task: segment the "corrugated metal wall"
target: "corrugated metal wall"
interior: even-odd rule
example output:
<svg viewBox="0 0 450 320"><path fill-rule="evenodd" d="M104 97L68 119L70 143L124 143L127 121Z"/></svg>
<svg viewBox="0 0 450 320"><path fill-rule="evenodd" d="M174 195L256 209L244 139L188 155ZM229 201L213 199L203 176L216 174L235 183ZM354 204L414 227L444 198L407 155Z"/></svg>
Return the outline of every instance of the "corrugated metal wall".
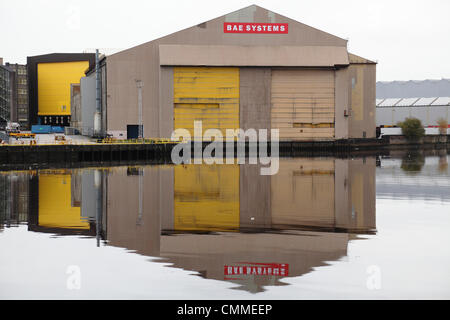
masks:
<svg viewBox="0 0 450 320"><path fill-rule="evenodd" d="M375 126L375 94L376 68L376 64L351 64L348 69L348 81L351 86L349 94L351 111L351 115L348 119L349 138L374 138L376 133Z"/></svg>
<svg viewBox="0 0 450 320"><path fill-rule="evenodd" d="M335 89L334 70L272 70L272 95L271 128L280 128L280 140L289 140L326 139L334 137L335 117L334 104L335 98L334 93Z"/></svg>
<svg viewBox="0 0 450 320"><path fill-rule="evenodd" d="M193 67L176 67L173 72L174 82L174 129L183 128L188 129L193 137L194 120L202 120L203 132L208 129L213 128L221 129L223 135L225 136L225 129L235 129L239 128L239 68Z"/></svg>
<svg viewBox="0 0 450 320"><path fill-rule="evenodd" d="M81 133L84 135L93 136L94 132L94 116L96 109L96 81L95 77L90 76L88 77L83 77L80 79L81 93Z"/></svg>
<svg viewBox="0 0 450 320"><path fill-rule="evenodd" d="M251 128L256 129L268 129L270 134L271 110L271 68L257 68L249 67L247 68L240 68L240 127L245 130Z"/></svg>
<svg viewBox="0 0 450 320"><path fill-rule="evenodd" d="M75 84L71 85L71 113L70 126L79 129L81 128L82 115L81 112L81 88L79 84Z"/></svg>

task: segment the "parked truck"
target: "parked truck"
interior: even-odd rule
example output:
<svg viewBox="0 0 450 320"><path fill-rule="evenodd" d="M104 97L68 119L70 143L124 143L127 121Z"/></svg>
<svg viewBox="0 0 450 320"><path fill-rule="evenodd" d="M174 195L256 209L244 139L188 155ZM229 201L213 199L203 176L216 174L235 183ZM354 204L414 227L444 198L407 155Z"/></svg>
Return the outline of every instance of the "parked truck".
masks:
<svg viewBox="0 0 450 320"><path fill-rule="evenodd" d="M7 134L14 133L20 133L20 124L16 122L8 122L6 128L5 126L5 130Z"/></svg>

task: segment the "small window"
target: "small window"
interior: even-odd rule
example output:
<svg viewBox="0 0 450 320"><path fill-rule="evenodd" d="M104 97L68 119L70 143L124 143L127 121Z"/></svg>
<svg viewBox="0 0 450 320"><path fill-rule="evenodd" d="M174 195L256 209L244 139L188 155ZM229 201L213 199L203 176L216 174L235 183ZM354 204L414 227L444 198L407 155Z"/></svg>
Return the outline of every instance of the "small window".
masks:
<svg viewBox="0 0 450 320"><path fill-rule="evenodd" d="M127 167L127 176L142 176L144 175L144 171L143 168L133 167Z"/></svg>

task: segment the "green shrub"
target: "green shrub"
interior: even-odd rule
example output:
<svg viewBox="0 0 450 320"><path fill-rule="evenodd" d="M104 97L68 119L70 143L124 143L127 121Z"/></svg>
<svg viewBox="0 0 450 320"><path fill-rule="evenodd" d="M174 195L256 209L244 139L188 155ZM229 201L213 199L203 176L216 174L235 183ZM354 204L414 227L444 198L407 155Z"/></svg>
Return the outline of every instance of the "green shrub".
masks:
<svg viewBox="0 0 450 320"><path fill-rule="evenodd" d="M401 122L400 121L397 125L402 128L402 134L409 140L418 140L424 136L425 134L425 130L422 125L420 119L414 118L406 118L405 121Z"/></svg>
<svg viewBox="0 0 450 320"><path fill-rule="evenodd" d="M413 173L411 174L417 173L421 171L425 163L425 157L420 153L416 152L412 152L407 154L402 158L401 169L408 173Z"/></svg>

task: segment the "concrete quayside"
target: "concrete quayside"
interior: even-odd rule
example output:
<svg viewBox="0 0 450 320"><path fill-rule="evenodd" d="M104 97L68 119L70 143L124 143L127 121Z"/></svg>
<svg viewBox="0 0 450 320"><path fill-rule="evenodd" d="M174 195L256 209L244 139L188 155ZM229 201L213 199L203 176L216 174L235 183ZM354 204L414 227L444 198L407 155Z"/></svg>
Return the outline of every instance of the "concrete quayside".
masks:
<svg viewBox="0 0 450 320"><path fill-rule="evenodd" d="M73 164L90 162L95 163L146 161L162 163L170 163L172 150L179 142L152 140L148 139L144 142L138 140L119 143L60 144L30 145L0 145L0 168L9 168L22 165L65 164ZM331 155L360 152L381 152L385 150L391 150L413 148L444 148L450 144L450 135L435 135L424 137L417 141L409 141L403 136L384 136L380 139L371 138L363 139L352 139L328 141L279 141L279 156L284 157L308 155ZM249 152L251 143L245 142L245 148L246 156ZM236 156L240 142L235 142L233 146ZM211 142L202 142L202 151L207 146ZM190 143L192 156L194 156L194 143ZM267 147L268 155L270 155L271 146L269 141ZM223 154L226 154L227 145L223 143Z"/></svg>

